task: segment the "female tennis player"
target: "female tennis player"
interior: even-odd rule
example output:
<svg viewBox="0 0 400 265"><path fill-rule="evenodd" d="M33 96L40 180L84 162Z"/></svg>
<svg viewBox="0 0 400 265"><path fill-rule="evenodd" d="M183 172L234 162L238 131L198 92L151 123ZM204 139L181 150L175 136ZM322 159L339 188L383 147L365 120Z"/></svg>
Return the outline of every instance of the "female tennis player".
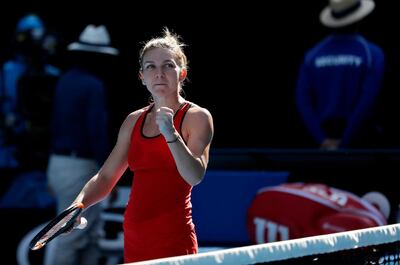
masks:
<svg viewBox="0 0 400 265"><path fill-rule="evenodd" d="M149 105L129 114L121 126L116 144L101 169L86 184L74 202L82 203L87 208L105 198L110 192L128 167L134 172L134 178L129 201L125 210L124 229L124 262L132 262L181 255L197 253L198 248L194 224L192 220L191 205L191 195L192 187L200 183L205 175L209 158L209 150L213 135L213 118L208 110L184 99L181 94L183 83L187 76L187 59L183 49L184 44L180 40L179 36L165 28L161 37L155 38L145 43L140 53L140 70L139 75L143 84L151 94L152 101Z"/></svg>

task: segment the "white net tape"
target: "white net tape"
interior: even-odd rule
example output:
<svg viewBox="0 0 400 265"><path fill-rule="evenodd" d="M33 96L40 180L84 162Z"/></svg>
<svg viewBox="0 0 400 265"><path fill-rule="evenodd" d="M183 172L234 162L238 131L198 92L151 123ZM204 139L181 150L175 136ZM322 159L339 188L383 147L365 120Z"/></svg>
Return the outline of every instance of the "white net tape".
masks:
<svg viewBox="0 0 400 265"><path fill-rule="evenodd" d="M400 241L400 224L389 225L371 228L333 234L316 236L298 239L234 248L214 251L184 256L167 258L131 263L137 265L218 265L222 264L227 265L244 265L283 260L313 255L318 254L322 254L370 246L396 242Z"/></svg>

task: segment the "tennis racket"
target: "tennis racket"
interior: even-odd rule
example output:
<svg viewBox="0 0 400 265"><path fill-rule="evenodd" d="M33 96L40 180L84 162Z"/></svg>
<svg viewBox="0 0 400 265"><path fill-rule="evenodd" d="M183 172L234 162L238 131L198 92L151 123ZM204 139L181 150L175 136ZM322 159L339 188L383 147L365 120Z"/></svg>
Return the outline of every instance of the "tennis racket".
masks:
<svg viewBox="0 0 400 265"><path fill-rule="evenodd" d="M78 226L74 227L76 220L78 216L82 211L84 207L82 203L77 203L65 210L48 223L31 241L29 246L31 250L37 250L43 247L52 240L56 237L75 228L82 229L86 227L87 221L85 218L81 217L81 222Z"/></svg>

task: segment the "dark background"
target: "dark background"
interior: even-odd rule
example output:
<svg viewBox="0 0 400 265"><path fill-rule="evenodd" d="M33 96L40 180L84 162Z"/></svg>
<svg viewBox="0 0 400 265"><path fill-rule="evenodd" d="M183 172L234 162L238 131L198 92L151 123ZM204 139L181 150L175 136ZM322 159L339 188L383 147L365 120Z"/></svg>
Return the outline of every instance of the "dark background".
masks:
<svg viewBox="0 0 400 265"><path fill-rule="evenodd" d="M121 50L120 62L113 73L114 77L110 91L110 108L112 116L111 128L115 137L120 124L128 113L147 104L147 91L138 80L138 53L142 42L158 35L165 26L182 36L187 45L186 50L189 61L189 81L184 89L188 99L210 110L214 118L215 132L212 151L216 152L210 162L210 168L231 170L243 167L254 170L289 170L293 177L302 180L311 179L356 191L373 187L377 189L384 185L389 198L396 197L394 201L399 202L397 185L392 184L392 177L398 175L399 153L355 154L351 157L347 152L329 153L285 152L285 149L309 147L313 146L301 123L294 104L294 92L298 68L305 51L330 32L319 23L319 13L327 2L319 0L299 1L231 1L227 2L189 1L77 1L30 1L17 0L4 3L0 11L0 62L11 57L11 46L15 25L20 18L30 12L37 13L45 22L49 31L59 38L58 56L52 57L52 62L61 68L64 68L63 51L68 44L78 39L79 35L87 24L105 24L109 30L114 46ZM376 0L376 10L364 22L360 31L370 40L381 46L386 54L387 64L384 87L379 100L378 114L384 129L386 142L384 147L396 148L400 147L398 124L400 87L400 45L397 1ZM14 251L21 237L34 226L54 216L53 209L40 212L36 209L22 211L18 209L0 211L3 226L13 232L4 251L11 260L15 258ZM281 148L280 153L258 151L246 152L244 147L255 148ZM236 148L236 153L231 150L227 153L217 149Z"/></svg>
<svg viewBox="0 0 400 265"><path fill-rule="evenodd" d="M76 40L83 29L89 23L106 25L110 33L113 43L121 52L120 63L115 72L115 82L110 93L110 102L112 110L112 130L117 130L123 118L130 112L147 103L147 92L138 80L138 52L143 42L159 34L164 26L181 35L187 45L186 50L189 61L189 81L184 89L188 99L208 108L214 116L215 130L214 147L235 147L292 148L313 146L301 123L294 104L294 92L298 68L304 52L330 32L319 23L319 13L327 2L318 0L306 1L233 1L225 3L198 1L153 2L111 1L100 2L90 1L18 1L9 2L0 12L0 27L2 34L0 53L2 61L8 57L14 28L19 18L29 12L34 12L43 18L50 32L58 35L60 55L67 44ZM361 30L366 37L383 48L387 58L387 65L384 88L380 97L378 114L384 129L386 142L383 147L400 147L396 125L399 112L398 108L400 61L397 12L396 1L377 1L376 9L362 24ZM63 67L62 55L52 59L57 66Z"/></svg>

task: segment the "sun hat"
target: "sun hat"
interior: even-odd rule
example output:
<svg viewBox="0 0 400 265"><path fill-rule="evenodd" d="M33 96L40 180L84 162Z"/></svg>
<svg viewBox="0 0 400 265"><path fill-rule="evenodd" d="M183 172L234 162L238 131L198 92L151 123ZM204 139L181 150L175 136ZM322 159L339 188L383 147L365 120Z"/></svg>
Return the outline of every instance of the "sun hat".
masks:
<svg viewBox="0 0 400 265"><path fill-rule="evenodd" d="M373 0L329 0L329 5L322 10L320 14L320 20L323 25L329 27L333 28L337 28L347 26L361 20L369 14L370 14L375 7L375 4Z"/></svg>
<svg viewBox="0 0 400 265"><path fill-rule="evenodd" d="M110 39L108 31L104 25L97 26L97 27L91 24L87 26L80 35L79 40L68 45L67 50L71 51L75 51L92 52L113 55L118 55L119 51L115 48L110 45Z"/></svg>

